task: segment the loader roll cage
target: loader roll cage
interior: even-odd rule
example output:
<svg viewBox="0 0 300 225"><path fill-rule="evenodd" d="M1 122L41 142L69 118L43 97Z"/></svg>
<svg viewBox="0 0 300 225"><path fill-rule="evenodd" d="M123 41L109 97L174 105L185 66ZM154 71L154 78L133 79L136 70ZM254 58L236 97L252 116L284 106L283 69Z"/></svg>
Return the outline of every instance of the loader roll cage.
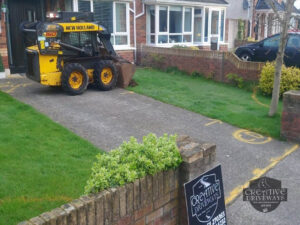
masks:
<svg viewBox="0 0 300 225"><path fill-rule="evenodd" d="M61 20L50 22L23 22L20 28L23 34L26 47L37 45L41 55L56 55L70 57L78 57L82 56L93 57L108 57L112 59L117 56L110 41L111 34L102 26L97 23L82 21L84 16L77 17L81 20L78 23L76 17L68 17ZM72 13L61 12L71 16Z"/></svg>

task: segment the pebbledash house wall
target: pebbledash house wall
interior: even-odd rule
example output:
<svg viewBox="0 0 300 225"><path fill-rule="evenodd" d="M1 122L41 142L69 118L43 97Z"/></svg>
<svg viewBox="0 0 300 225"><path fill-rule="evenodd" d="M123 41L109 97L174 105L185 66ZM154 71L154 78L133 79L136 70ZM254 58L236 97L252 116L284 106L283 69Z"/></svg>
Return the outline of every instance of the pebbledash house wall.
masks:
<svg viewBox="0 0 300 225"><path fill-rule="evenodd" d="M176 67L180 70L190 73L197 72L217 81L222 82L228 82L226 75L230 73L239 75L246 81L258 81L260 73L265 63L257 62L245 62L240 60L237 56L230 52L196 50L176 48L167 48L151 47L144 45L139 48L138 61L142 66L150 66L162 69L166 69L169 67Z"/></svg>
<svg viewBox="0 0 300 225"><path fill-rule="evenodd" d="M85 225L188 225L187 219L186 204L184 194L184 183L192 180L214 166L216 154L216 145L202 142L198 142L187 136L180 136L177 140L177 144L183 159L183 161L179 168L158 173L153 176L149 175L134 182L121 187L113 188L91 195L82 197L60 207L24 222L19 223L19 225L50 225L54 224L65 225L72 225L76 224Z"/></svg>

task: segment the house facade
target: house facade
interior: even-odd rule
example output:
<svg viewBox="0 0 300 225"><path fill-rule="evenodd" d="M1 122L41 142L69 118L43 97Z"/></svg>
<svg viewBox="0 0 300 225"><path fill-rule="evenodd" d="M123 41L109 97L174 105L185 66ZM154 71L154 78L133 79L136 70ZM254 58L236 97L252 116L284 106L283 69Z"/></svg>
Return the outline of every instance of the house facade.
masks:
<svg viewBox="0 0 300 225"><path fill-rule="evenodd" d="M251 36L252 28L251 30L252 25L253 7L253 0L228 0L226 1L230 4L229 5L227 9L227 18L226 25L227 23L228 41L228 47L230 50L234 49L236 40L243 40L250 36Z"/></svg>
<svg viewBox="0 0 300 225"><path fill-rule="evenodd" d="M264 0L254 0L255 8L253 12L253 34L252 36L257 40L261 40L268 37L281 32L281 26L269 2L270 1ZM285 1L283 0L272 0L273 3L278 13L281 17L285 10ZM292 17L291 22L291 29L294 30L299 30L299 20ZM299 10L294 7L293 11L293 15L299 17L300 13Z"/></svg>
<svg viewBox="0 0 300 225"><path fill-rule="evenodd" d="M132 62L136 60L136 51L141 44L146 44L151 46L170 47L176 45L193 46L197 46L201 49L210 49L213 44L219 50L226 50L228 46L226 36L226 11L228 4L225 0L118 0L116 1L110 0L5 0L0 0L2 7L1 16L0 51L6 69L10 69L10 73L24 72L26 68L24 60L24 47L22 36L19 31L19 24L23 21L28 21L45 20L46 13L52 11L74 11L93 12L96 21L98 21L108 29L112 33L111 41L118 54Z"/></svg>

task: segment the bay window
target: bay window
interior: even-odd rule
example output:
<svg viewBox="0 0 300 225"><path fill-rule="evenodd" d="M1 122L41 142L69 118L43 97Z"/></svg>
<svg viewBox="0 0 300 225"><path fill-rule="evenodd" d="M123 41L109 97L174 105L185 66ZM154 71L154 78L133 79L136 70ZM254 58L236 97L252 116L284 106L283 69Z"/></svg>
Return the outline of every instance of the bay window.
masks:
<svg viewBox="0 0 300 225"><path fill-rule="evenodd" d="M225 10L221 10L221 24L220 33L221 31L220 36L220 41L223 42L224 40L224 30L225 16Z"/></svg>
<svg viewBox="0 0 300 225"><path fill-rule="evenodd" d="M219 11L212 11L211 20L211 35L218 35L219 31Z"/></svg>
<svg viewBox="0 0 300 225"><path fill-rule="evenodd" d="M148 8L147 6L146 21L147 24L146 29L147 39L149 44L155 44L155 22L156 24L155 15L155 7L153 6L149 6Z"/></svg>
<svg viewBox="0 0 300 225"><path fill-rule="evenodd" d="M158 43L168 43L168 21L168 7L159 6L159 19L160 23L159 24L159 28Z"/></svg>
<svg viewBox="0 0 300 225"><path fill-rule="evenodd" d="M194 41L195 43L199 43L202 42L202 38L203 34L202 29L202 9L200 8L195 8L194 13Z"/></svg>
<svg viewBox="0 0 300 225"><path fill-rule="evenodd" d="M178 6L173 6L169 7L169 32L170 34L169 39L169 43L181 43L182 41L182 7Z"/></svg>
<svg viewBox="0 0 300 225"><path fill-rule="evenodd" d="M213 7L197 7L157 5L148 5L146 9L146 19L147 27L146 25L147 43L150 44L163 45L170 46L178 44L196 45L208 43L209 45L211 38L217 38L219 41L224 42L225 13L225 9Z"/></svg>
<svg viewBox="0 0 300 225"><path fill-rule="evenodd" d="M205 10L205 31L204 38L204 42L208 42L208 34L209 20L209 10L207 7Z"/></svg>
<svg viewBox="0 0 300 225"><path fill-rule="evenodd" d="M111 40L112 44L116 47L130 47L130 39L129 35L130 31L129 18L129 3L125 2L104 1L82 0L73 0L74 11L87 12L93 12L95 21L100 22L100 24L104 26L111 34Z"/></svg>

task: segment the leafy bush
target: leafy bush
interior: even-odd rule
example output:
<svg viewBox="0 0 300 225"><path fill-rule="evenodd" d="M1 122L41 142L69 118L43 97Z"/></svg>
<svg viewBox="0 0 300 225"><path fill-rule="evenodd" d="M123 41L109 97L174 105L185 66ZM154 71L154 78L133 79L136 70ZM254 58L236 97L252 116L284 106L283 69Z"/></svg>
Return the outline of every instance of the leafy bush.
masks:
<svg viewBox="0 0 300 225"><path fill-rule="evenodd" d="M148 174L154 175L158 172L178 167L182 161L181 156L178 150L176 142L176 135L170 137L166 134L162 137L157 138L155 134L150 134L147 136L143 137L143 142L139 144L135 138L131 137L129 141L124 143L118 148L106 154L101 154L97 155L97 159L92 168L92 173L85 188L85 193L95 193L110 187L120 186L133 181Z"/></svg>
<svg viewBox="0 0 300 225"><path fill-rule="evenodd" d="M143 58L142 61L142 65L146 66L150 66L149 65L154 68L161 69L162 69L165 63L165 57L162 55L154 53L149 53L151 54L147 54L142 57Z"/></svg>
<svg viewBox="0 0 300 225"><path fill-rule="evenodd" d="M244 79L238 75L236 74L235 74L230 73L226 75L226 77L230 82L231 83L235 86L240 87L238 88L243 88L244 84Z"/></svg>
<svg viewBox="0 0 300 225"><path fill-rule="evenodd" d="M280 85L280 95L289 90L298 90L300 87L300 69L293 67L287 67L283 65L282 69L282 73ZM270 95L272 94L274 78L275 70L275 62L270 63L269 61L263 68L260 75L259 86L260 90L265 94Z"/></svg>
<svg viewBox="0 0 300 225"><path fill-rule="evenodd" d="M0 54L0 72L4 72L4 65L3 67L2 58Z"/></svg>
<svg viewBox="0 0 300 225"><path fill-rule="evenodd" d="M165 72L170 73L178 73L181 71L176 67L169 67L167 68L166 68Z"/></svg>
<svg viewBox="0 0 300 225"><path fill-rule="evenodd" d="M191 74L192 77L205 77L205 75L203 73L195 71L194 70Z"/></svg>
<svg viewBox="0 0 300 225"><path fill-rule="evenodd" d="M243 84L242 90L243 89L247 91L253 92L255 88L256 89L257 89L258 83L258 81L244 81Z"/></svg>
<svg viewBox="0 0 300 225"><path fill-rule="evenodd" d="M259 42L256 40L254 40L256 39L252 37L248 37L247 40L249 42Z"/></svg>
<svg viewBox="0 0 300 225"><path fill-rule="evenodd" d="M191 46L179 45L175 45L173 46L172 47L172 48L181 49L187 49L194 50L198 50L200 49L196 46Z"/></svg>

